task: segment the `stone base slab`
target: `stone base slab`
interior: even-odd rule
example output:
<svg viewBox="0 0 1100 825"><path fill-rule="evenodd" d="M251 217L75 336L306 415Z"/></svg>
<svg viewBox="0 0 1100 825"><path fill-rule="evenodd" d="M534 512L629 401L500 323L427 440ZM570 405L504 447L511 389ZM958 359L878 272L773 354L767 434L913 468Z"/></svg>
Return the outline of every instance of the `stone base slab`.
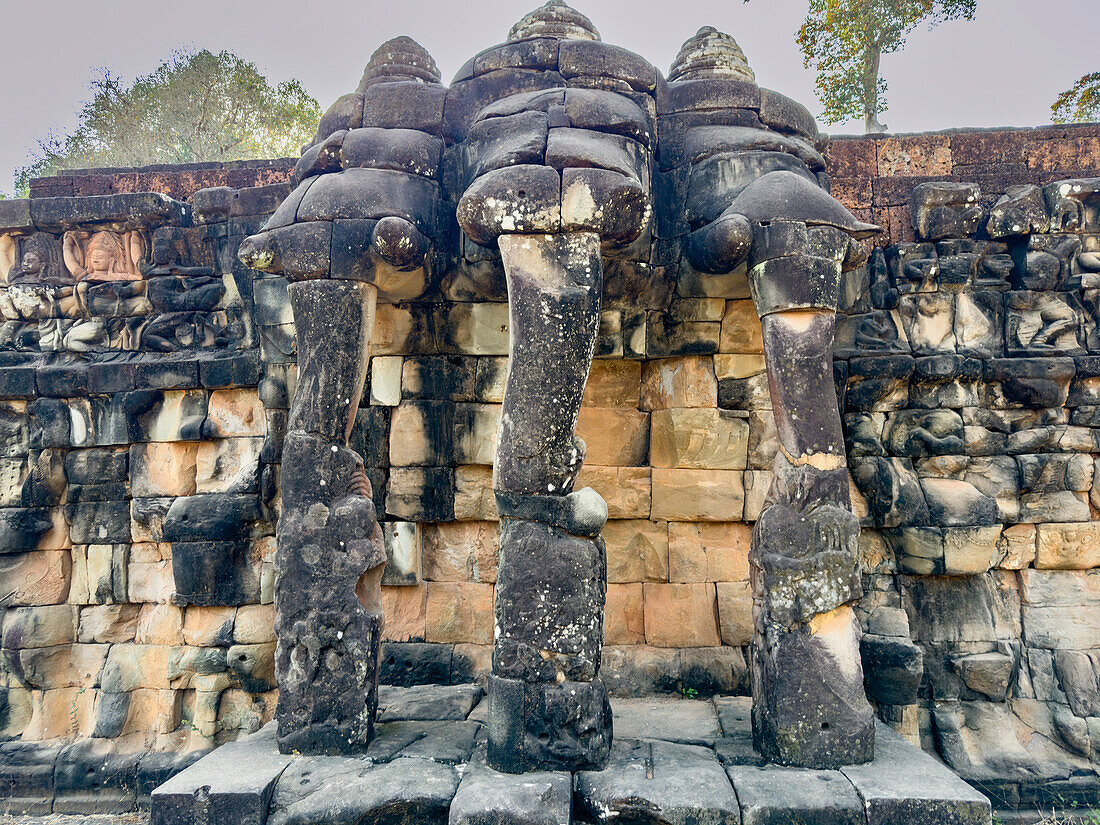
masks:
<svg viewBox="0 0 1100 825"><path fill-rule="evenodd" d="M714 701L669 698L611 702L617 726L632 736L616 738L608 768L598 771L533 773L519 776L500 774L485 765L485 708L476 707L458 720L454 708L468 706L471 688L456 685L457 703L441 702L440 687L424 698L424 711L413 707L419 699L391 688L386 697L410 720L378 723L378 737L363 756L280 756L270 729L213 752L153 792L152 821L156 825L196 825L212 821L280 825L292 823L399 822L530 825L567 825L571 822L689 825L697 822L750 825L810 822L831 825L992 825L990 801L940 763L879 722L875 729L876 760L869 764L825 771L765 766L751 749L750 698L722 696ZM425 719L428 707L447 708L446 719ZM231 818L209 817L214 810L233 811ZM685 744L683 729L696 731Z"/></svg>

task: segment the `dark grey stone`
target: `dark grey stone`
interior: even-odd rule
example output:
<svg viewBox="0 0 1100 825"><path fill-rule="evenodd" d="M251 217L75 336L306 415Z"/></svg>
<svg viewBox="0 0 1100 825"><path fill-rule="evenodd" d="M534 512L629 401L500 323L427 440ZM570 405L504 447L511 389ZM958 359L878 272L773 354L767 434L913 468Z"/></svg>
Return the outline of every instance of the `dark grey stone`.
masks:
<svg viewBox="0 0 1100 825"><path fill-rule="evenodd" d="M880 722L876 724L875 739L876 759L872 764L842 767L842 772L854 785L864 804L868 825L892 825L899 822L925 823L941 825L988 825L991 821L991 807L987 798L972 788L932 757L926 754Z"/></svg>
<svg viewBox="0 0 1100 825"><path fill-rule="evenodd" d="M825 771L786 768L771 766L764 767L727 765L726 770L736 792L741 809L742 825L863 825L865 819L862 801L851 783L838 771Z"/></svg>
<svg viewBox="0 0 1100 825"><path fill-rule="evenodd" d="M543 683L528 682L491 675L489 682L488 762L496 769L511 773L562 768L601 769L606 763L611 746L612 713L605 688L600 681Z"/></svg>
<svg viewBox="0 0 1100 825"><path fill-rule="evenodd" d="M486 764L484 750L480 750L467 767L450 808L448 825L567 825L571 822L573 787L571 774L565 772L540 772L511 775L495 771Z"/></svg>
<svg viewBox="0 0 1100 825"><path fill-rule="evenodd" d="M292 759L279 753L275 743L275 724L270 724L259 732L237 742L226 745L175 776L152 792L151 825L189 825L195 821L234 822L243 825L263 825L267 819L268 807L277 781Z"/></svg>
<svg viewBox="0 0 1100 825"><path fill-rule="evenodd" d="M475 684L462 685L424 685L408 687L381 687L378 694L379 718L380 722L424 720L464 720L483 695L483 689Z"/></svg>
<svg viewBox="0 0 1100 825"><path fill-rule="evenodd" d="M705 748L659 741L620 741L615 744L607 769L597 772L587 771L576 774L575 802L580 819L596 823L623 821L651 824L666 823L670 825L738 825L741 820L737 797L724 771L712 752Z"/></svg>
<svg viewBox="0 0 1100 825"><path fill-rule="evenodd" d="M307 765L287 774L280 783L275 799L276 804L267 820L268 825L306 825L321 822L331 825L356 825L363 822L396 825L415 822L427 825L446 825L449 806L459 785L458 775L453 767L425 759L398 759L386 764L377 765L355 760L339 760L329 769L306 776ZM284 795L283 788L287 782L295 786Z"/></svg>
<svg viewBox="0 0 1100 825"><path fill-rule="evenodd" d="M907 638L890 637L866 634L861 639L860 648L865 681L868 694L875 702L892 705L908 705L915 702L924 672L922 651Z"/></svg>

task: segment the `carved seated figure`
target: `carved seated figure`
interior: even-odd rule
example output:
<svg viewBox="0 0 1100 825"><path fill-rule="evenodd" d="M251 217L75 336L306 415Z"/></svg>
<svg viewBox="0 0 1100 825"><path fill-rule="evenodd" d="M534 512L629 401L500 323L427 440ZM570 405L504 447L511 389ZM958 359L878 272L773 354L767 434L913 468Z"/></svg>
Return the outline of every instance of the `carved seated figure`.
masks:
<svg viewBox="0 0 1100 825"><path fill-rule="evenodd" d="M105 230L92 233L82 232L66 232L63 238L64 260L74 280L104 281L137 280L142 278L137 266L144 253L144 242L139 232L117 233Z"/></svg>

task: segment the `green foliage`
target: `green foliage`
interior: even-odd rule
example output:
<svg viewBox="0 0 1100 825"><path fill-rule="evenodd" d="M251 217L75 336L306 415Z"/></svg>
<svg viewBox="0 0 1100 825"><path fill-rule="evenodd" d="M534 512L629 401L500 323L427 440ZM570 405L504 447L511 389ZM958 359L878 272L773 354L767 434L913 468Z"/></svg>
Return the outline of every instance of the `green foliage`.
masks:
<svg viewBox="0 0 1100 825"><path fill-rule="evenodd" d="M226 50L216 54L207 50L175 53L152 72L137 78L130 86L104 68L91 81L92 97L80 107L78 126L68 135L49 134L31 152L31 164L16 171L16 187L25 192L30 178L52 174L58 169L115 166L137 166L160 163L187 163L292 156L311 138L322 113L317 103L295 78L272 86L253 64Z"/></svg>
<svg viewBox="0 0 1100 825"><path fill-rule="evenodd" d="M1051 107L1054 123L1100 122L1100 71L1084 75L1069 89L1059 95Z"/></svg>
<svg viewBox="0 0 1100 825"><path fill-rule="evenodd" d="M822 119L828 123L837 123L852 118L864 117L868 132L885 131L876 116L886 110L886 83L879 73L881 55L902 51L909 33L924 21L930 28L950 19L973 19L978 0L809 0L809 10L797 37L804 59L804 66L816 69L817 94L824 108Z"/></svg>

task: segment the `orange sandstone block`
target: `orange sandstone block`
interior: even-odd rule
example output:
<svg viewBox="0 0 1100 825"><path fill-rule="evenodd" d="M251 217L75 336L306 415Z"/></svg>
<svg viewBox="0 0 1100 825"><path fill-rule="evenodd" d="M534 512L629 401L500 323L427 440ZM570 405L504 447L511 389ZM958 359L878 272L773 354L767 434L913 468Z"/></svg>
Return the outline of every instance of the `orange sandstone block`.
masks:
<svg viewBox="0 0 1100 825"><path fill-rule="evenodd" d="M658 647L713 647L721 644L719 629L715 585L710 583L680 584L645 583L644 588L644 611L646 644Z"/></svg>

